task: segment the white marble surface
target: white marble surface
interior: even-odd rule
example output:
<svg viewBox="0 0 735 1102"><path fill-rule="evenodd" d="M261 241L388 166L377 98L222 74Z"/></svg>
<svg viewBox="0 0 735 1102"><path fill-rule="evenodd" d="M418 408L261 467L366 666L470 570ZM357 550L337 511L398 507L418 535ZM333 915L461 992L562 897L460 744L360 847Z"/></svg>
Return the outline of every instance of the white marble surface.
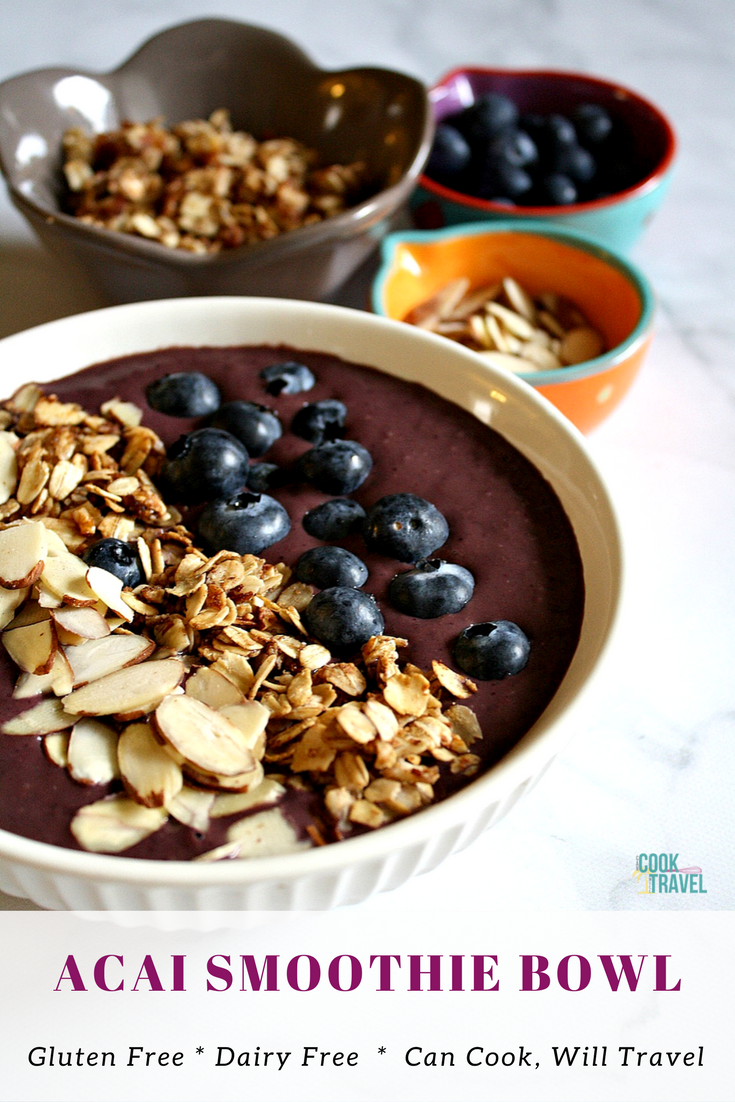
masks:
<svg viewBox="0 0 735 1102"><path fill-rule="evenodd" d="M652 279L660 300L656 341L641 376L625 404L590 439L590 449L610 484L628 544L628 578L621 633L599 680L588 721L533 793L479 842L434 873L363 906L376 911L446 906L455 909L732 909L735 904L733 778L735 774L735 306L735 211L732 198L735 167L735 24L731 0L454 0L273 0L266 6L251 0L82 1L0 0L0 80L30 68L62 63L106 70L116 65L153 31L208 13L264 24L291 35L323 66L377 64L403 69L430 83L452 67L465 63L580 69L619 80L655 100L673 121L681 142L677 173L668 200L633 255ZM3 192L0 196L0 335L99 304L89 287L69 279L40 251ZM681 864L702 867L706 896L640 896L632 877L636 852L679 851ZM343 296L360 304L360 281ZM4 897L0 907L29 906Z"/></svg>

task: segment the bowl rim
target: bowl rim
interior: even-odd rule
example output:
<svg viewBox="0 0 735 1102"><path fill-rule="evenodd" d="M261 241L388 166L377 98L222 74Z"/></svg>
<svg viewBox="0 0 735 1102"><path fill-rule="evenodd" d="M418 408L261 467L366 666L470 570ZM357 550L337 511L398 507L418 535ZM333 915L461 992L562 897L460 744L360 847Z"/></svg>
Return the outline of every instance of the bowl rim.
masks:
<svg viewBox="0 0 735 1102"><path fill-rule="evenodd" d="M480 238L502 233L508 233L556 240L597 258L622 274L633 287L638 295L641 311L638 322L626 339L599 356L576 365L534 372L517 372L516 376L535 386L572 382L613 368L638 350L648 338L656 310L656 296L652 285L642 269L626 257L581 231L529 218L521 223L511 220L497 220L448 226L435 230L416 230L398 231L388 234L381 243L380 266L374 278L371 289L372 309L381 316L390 317L384 306L385 292L399 248L403 245L420 244L430 245L454 238Z"/></svg>
<svg viewBox="0 0 735 1102"><path fill-rule="evenodd" d="M6 349L18 356L18 349L50 337L64 340L89 324L104 327L114 318L131 333L136 332L135 320L157 313L188 319L217 315L221 326L234 315L257 313L258 309L290 312L307 346L310 340L324 345L326 338L308 323L322 317L324 326L333 322L340 339L330 338L332 354L355 358L353 351L342 349L341 327L347 325L367 335L377 326L391 333L399 346L408 341L435 353L440 349L451 358L465 360L469 374L506 393L533 419L549 419L585 464L585 488L577 486L572 496L589 495L604 515L610 538L610 593L604 633L597 629L597 648L581 683L554 715L553 700L521 739L489 770L450 797L390 826L390 831L376 830L340 843L287 854L236 861L203 862L151 860L73 850L0 830L0 862L7 860L34 869L81 880L151 888L200 889L302 880L354 864L356 868L419 843L424 844L470 821L472 813L496 800L502 804L523 784L528 785L533 763L542 768L569 742L568 722L582 705L599 676L604 657L613 644L619 622L624 570L623 544L617 514L608 489L582 433L545 398L522 380L480 362L470 350L448 344L442 337L369 312L329 304L248 296L204 296L197 298L163 299L118 305L61 318L0 339L0 362ZM515 446L524 452L524 443L516 441Z"/></svg>
<svg viewBox="0 0 735 1102"><path fill-rule="evenodd" d="M450 81L462 75L541 77L561 81L570 79L610 90L642 105L658 120L666 139L666 149L658 164L637 184L602 198L561 206L547 206L539 205L510 208L504 204L467 195L439 183L424 173L419 176L419 184L427 191L443 199L468 208L498 214L509 218L560 217L600 211L617 204L644 196L658 187L672 166L678 150L678 139L672 125L660 108L640 94L617 81L564 69L521 69L474 66L458 66L443 75L429 90L429 99L433 108L441 92Z"/></svg>
<svg viewBox="0 0 735 1102"><path fill-rule="evenodd" d="M165 266L169 264L183 268L226 267L250 256L260 255L267 249L269 256L293 252L303 242L320 239L328 228L332 237L351 238L360 232L364 223L370 226L385 215L417 183L421 168L428 158L435 128L434 118L427 92L421 136L414 155L399 180L333 217L280 234L272 238L210 254L198 254L179 249L169 249L141 236L87 224L54 206L49 206L26 194L18 185L12 167L6 164L0 146L0 171L5 179L14 204L30 219L40 219L48 226L57 224L78 238ZM426 88L419 79L407 73L378 66L364 66L336 69L322 68L292 39L280 32L257 24L227 18L205 17L171 24L145 38L118 64L108 70L95 70L72 66L45 66L20 72L0 82L0 101L15 82L32 77L52 74L82 76L98 81L115 80L129 69L133 71L138 60L154 43L184 31L205 26L232 27L269 37L300 56L304 68L327 78L337 78L354 74L387 74L400 78L418 91Z"/></svg>

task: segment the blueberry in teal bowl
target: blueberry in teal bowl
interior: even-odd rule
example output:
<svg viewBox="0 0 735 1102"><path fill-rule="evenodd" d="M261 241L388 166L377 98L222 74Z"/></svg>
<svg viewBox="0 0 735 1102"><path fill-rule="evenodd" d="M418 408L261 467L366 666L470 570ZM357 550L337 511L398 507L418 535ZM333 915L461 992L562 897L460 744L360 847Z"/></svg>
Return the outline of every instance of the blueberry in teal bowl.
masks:
<svg viewBox="0 0 735 1102"><path fill-rule="evenodd" d="M660 108L639 94L609 79L558 70L523 70L465 67L449 71L431 88L430 97L437 126L432 152L411 201L416 227L430 229L471 221L510 218L521 224L528 219L541 219L582 231L610 247L626 250L634 244L662 203L670 185L677 144L672 125Z"/></svg>

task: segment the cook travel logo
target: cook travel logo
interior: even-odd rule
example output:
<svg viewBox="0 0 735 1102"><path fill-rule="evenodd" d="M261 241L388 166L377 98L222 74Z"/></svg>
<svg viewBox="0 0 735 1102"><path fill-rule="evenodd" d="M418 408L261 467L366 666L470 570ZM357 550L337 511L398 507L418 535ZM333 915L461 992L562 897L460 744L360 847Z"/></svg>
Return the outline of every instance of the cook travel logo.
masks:
<svg viewBox="0 0 735 1102"><path fill-rule="evenodd" d="M702 869L697 866L678 868L679 853L640 853L636 858L636 868L632 877L640 884L638 894L707 894L707 890L703 885Z"/></svg>

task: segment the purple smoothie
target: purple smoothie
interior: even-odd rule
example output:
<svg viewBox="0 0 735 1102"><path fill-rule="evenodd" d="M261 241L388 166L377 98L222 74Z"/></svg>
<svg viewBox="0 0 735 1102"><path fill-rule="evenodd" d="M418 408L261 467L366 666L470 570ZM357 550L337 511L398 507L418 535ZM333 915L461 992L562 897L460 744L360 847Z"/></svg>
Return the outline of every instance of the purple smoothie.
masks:
<svg viewBox="0 0 735 1102"><path fill-rule="evenodd" d="M387 588L393 575L409 566L367 551L359 535L340 542L363 559L371 573L363 589L374 594L385 617L385 633L410 640L400 657L426 670L436 658L455 668L451 649L458 633L469 624L504 618L520 625L531 641L530 659L523 672L499 682L481 682L469 704L478 716L485 738L472 747L487 767L504 755L532 725L555 694L574 653L580 633L584 602L583 571L575 536L556 494L532 464L498 434L462 410L420 386L320 353L269 347L175 348L130 356L94 366L44 387L64 401L74 400L93 412L114 395L136 403L144 410L144 423L156 431L167 446L200 423L159 414L146 405L145 388L150 381L172 371L197 370L216 380L225 402L239 397L270 406L281 418L285 433L262 459L287 466L311 446L288 431L293 415L306 402L338 397L349 409L343 437L360 441L372 454L375 467L353 497L367 508L384 495L409 491L433 502L447 517L451 537L435 555L469 568L477 581L473 598L460 613L431 620L418 620L395 611L387 601ZM68 827L75 808L101 798L105 789L81 787L46 759L36 738L0 735L0 827L18 834L77 849ZM160 831L127 852L125 856L186 860L223 842L228 820L217 820L204 838L172 820ZM262 553L265 559L294 565L301 552L319 544L301 527L303 514L329 497L301 482L273 492L291 515L290 535ZM275 397L267 394L257 372L271 363L297 359L311 368L318 382L307 393ZM0 655L2 687L1 720L29 705L9 698L17 673L4 652ZM446 794L466 781L443 776L436 793ZM302 822L310 811L302 799L291 811Z"/></svg>

